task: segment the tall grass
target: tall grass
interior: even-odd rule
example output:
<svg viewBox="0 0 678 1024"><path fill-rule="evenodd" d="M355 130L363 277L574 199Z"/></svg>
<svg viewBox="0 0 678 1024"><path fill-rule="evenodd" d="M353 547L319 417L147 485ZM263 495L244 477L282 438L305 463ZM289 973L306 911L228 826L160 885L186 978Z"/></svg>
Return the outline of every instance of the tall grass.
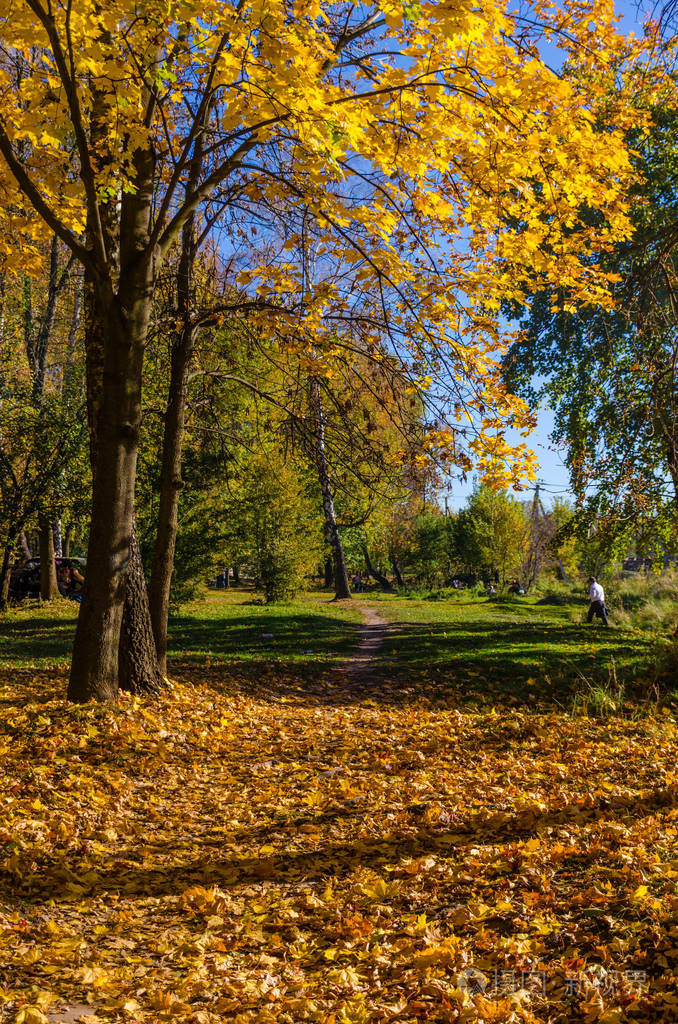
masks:
<svg viewBox="0 0 678 1024"><path fill-rule="evenodd" d="M660 632L672 631L678 622L678 574L672 571L659 575L643 575L639 574L611 581L606 586L607 603L616 624L620 626Z"/></svg>

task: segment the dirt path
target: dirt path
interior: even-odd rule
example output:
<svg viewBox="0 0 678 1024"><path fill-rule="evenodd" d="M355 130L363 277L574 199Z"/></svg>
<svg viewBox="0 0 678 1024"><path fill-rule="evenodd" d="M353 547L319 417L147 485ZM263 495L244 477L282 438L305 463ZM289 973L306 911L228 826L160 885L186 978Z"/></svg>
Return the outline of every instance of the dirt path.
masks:
<svg viewBox="0 0 678 1024"><path fill-rule="evenodd" d="M378 654L390 625L388 621L382 617L374 607L360 604L360 607L364 617L364 623L359 629L360 640L355 652L340 665L341 671L356 681L363 679L369 676L371 665Z"/></svg>

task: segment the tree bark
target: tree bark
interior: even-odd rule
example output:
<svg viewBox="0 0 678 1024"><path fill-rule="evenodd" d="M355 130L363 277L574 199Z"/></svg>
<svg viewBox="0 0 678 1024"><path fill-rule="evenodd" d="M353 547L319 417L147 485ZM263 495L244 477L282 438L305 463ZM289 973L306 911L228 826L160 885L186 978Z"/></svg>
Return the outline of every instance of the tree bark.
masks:
<svg viewBox="0 0 678 1024"><path fill-rule="evenodd" d="M335 595L335 599L350 599L351 594L342 544L337 522L330 475L325 444L325 421L318 378L311 378L309 386L309 394L314 426L314 458L321 490L326 532L332 553Z"/></svg>
<svg viewBox="0 0 678 1024"><path fill-rule="evenodd" d="M73 308L67 343L66 358L63 374L63 380L62 384L63 390L67 395L73 392L75 381L75 352L82 311L83 285L83 273L77 273L74 281Z"/></svg>
<svg viewBox="0 0 678 1024"><path fill-rule="evenodd" d="M397 559L394 552L390 550L389 557L392 571L398 587L403 587L403 581Z"/></svg>
<svg viewBox="0 0 678 1024"><path fill-rule="evenodd" d="M40 592L42 601L49 601L55 599L59 594L56 571L53 527L48 517L43 512L39 517L39 541L40 563Z"/></svg>
<svg viewBox="0 0 678 1024"><path fill-rule="evenodd" d="M54 550L55 556L60 558L63 557L63 538L61 517L55 521L53 532L54 544Z"/></svg>
<svg viewBox="0 0 678 1024"><path fill-rule="evenodd" d="M150 267L143 264L121 280L117 295L105 295L105 289L88 280L87 297L88 332L87 367L88 410L90 425L90 449L93 466L92 502L86 576L74 644L68 696L72 701L115 700L119 686L119 654L127 568L131 559L134 507L134 490L141 409L141 388L143 353L148 327L152 294L152 276ZM126 679L133 677L134 671L125 669L122 676Z"/></svg>
<svg viewBox="0 0 678 1024"><path fill-rule="evenodd" d="M25 532L22 530L19 535L19 538L22 550L22 554L25 562L29 560L33 557L32 552L27 540Z"/></svg>
<svg viewBox="0 0 678 1024"><path fill-rule="evenodd" d="M130 556L125 575L125 598L123 610L119 654L119 685L122 690L136 694L161 692L165 683L156 653L156 649L150 617L143 565L136 533L136 526L133 520L130 544Z"/></svg>
<svg viewBox="0 0 678 1024"><path fill-rule="evenodd" d="M63 557L68 559L70 556L70 550L74 531L74 527L72 523L69 523L66 528L62 543Z"/></svg>
<svg viewBox="0 0 678 1024"><path fill-rule="evenodd" d="M194 346L192 333L189 329L178 341L172 348L170 389L165 419L157 528L149 590L150 617L155 641L160 672L166 675L167 637L171 582L173 573L178 525L178 512L180 493L183 483L181 475L182 461L182 449L189 370Z"/></svg>
<svg viewBox="0 0 678 1024"><path fill-rule="evenodd" d="M154 693L160 679L153 645L129 639L152 635L147 601L138 600L137 590L146 586L134 549L134 493L141 410L142 367L151 309L154 279L154 255L147 250L153 198L153 154L146 149L135 151L133 158L137 175L135 193L123 193L119 205L111 201L98 208L99 229L91 215L87 233L90 241L100 232L109 262L97 275L88 271L85 282L87 401L92 469L92 500L86 576L74 644L68 696L73 701L115 700L121 683L140 687L145 679ZM99 123L96 111L92 115L92 138L106 125L105 115ZM128 639L121 644L124 605L129 591L129 605L125 630ZM119 656L122 648L123 657L135 658L135 664L125 665ZM135 621L138 615L147 617L145 624Z"/></svg>
<svg viewBox="0 0 678 1024"><path fill-rule="evenodd" d="M12 564L13 548L13 543L8 543L4 549L2 561L0 565L0 610L4 610L7 607L9 595L9 588Z"/></svg>
<svg viewBox="0 0 678 1024"><path fill-rule="evenodd" d="M372 563L367 546L363 543L362 547L363 553L365 559L366 569L368 573L382 588L385 592L393 592L393 587L389 580L375 569Z"/></svg>
<svg viewBox="0 0 678 1024"><path fill-rule="evenodd" d="M194 211L187 218L181 230L181 247L177 272L177 309L179 326L173 337L169 391L164 430L159 503L156 538L149 591L151 620L161 674L166 675L167 638L170 594L178 528L178 513L180 494L183 484L181 475L182 463L182 449L190 367L193 357L197 330L193 322L194 269L198 246L196 235L196 216ZM190 163L185 195L192 194L200 178L204 156L204 134L201 130L196 138ZM212 102L206 105L203 117L203 125L207 124Z"/></svg>
<svg viewBox="0 0 678 1024"><path fill-rule="evenodd" d="M328 555L325 559L324 564L324 586L328 589L333 586L334 579L333 564L332 557Z"/></svg>
<svg viewBox="0 0 678 1024"><path fill-rule="evenodd" d="M149 591L150 614L160 673L164 676L167 671L167 640L170 593L178 528L178 511L180 494L182 487L182 452L189 373L195 345L196 332L191 320L191 300L193 269L195 256L194 223L191 217L184 227L178 277L178 303L182 326L175 335L172 343L170 381L163 440L159 503L156 538Z"/></svg>

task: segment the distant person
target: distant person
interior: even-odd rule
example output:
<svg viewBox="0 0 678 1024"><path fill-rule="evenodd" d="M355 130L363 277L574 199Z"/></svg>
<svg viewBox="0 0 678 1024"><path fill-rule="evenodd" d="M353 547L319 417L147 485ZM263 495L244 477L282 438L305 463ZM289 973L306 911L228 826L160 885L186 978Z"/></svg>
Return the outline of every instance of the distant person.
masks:
<svg viewBox="0 0 678 1024"><path fill-rule="evenodd" d="M520 581L514 580L508 589L508 593L518 595L524 595L525 592Z"/></svg>
<svg viewBox="0 0 678 1024"><path fill-rule="evenodd" d="M490 597L496 596L497 591L496 590L492 583L489 583L485 591L487 596Z"/></svg>
<svg viewBox="0 0 678 1024"><path fill-rule="evenodd" d="M361 593L363 590L363 583L362 576L359 572L353 576L353 581L354 591L357 593Z"/></svg>
<svg viewBox="0 0 678 1024"><path fill-rule="evenodd" d="M604 589L594 576L588 578L589 588L589 600L590 602L587 619L587 623L592 623L594 616L601 619L605 627L609 626L605 601Z"/></svg>

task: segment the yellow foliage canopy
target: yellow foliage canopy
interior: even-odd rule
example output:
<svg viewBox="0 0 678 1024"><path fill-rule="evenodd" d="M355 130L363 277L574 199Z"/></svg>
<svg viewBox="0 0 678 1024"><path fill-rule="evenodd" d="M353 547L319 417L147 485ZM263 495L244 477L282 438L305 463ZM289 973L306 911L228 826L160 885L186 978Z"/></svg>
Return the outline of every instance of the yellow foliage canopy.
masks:
<svg viewBox="0 0 678 1024"><path fill-rule="evenodd" d="M624 198L630 172L622 137L626 116L620 104L602 133L595 124L609 75L628 58L627 44L615 32L611 3L542 5L543 31L567 40L579 67L576 82L551 71L499 0L349 5L272 0L180 0L176 3L80 0L43 5L42 0L0 3L0 28L5 56L0 67L0 185L6 208L29 207L67 242L94 273L116 285L117 251L105 234L90 244L81 237L86 222L96 227L107 204L139 190L140 166L148 158L154 165L152 188L137 198L153 205L148 237L135 240L157 267L193 208L211 217L217 204L251 218L265 215L271 233L263 251L239 261L240 285L263 297L278 297L303 292L302 267L283 253L303 240L293 222L301 210L319 227L325 259L341 270L341 286L319 289L304 306L306 343L315 345L358 305L376 321L375 331L458 383L458 399L473 423L490 409L493 427L480 429L471 450L499 483L512 478L527 456L496 440L507 420L524 429L531 424L525 406L504 393L491 354L501 349L499 305L542 283L555 282L573 296L607 303L606 284L590 257L629 231ZM200 137L207 159L197 180L189 178L190 159Z"/></svg>

